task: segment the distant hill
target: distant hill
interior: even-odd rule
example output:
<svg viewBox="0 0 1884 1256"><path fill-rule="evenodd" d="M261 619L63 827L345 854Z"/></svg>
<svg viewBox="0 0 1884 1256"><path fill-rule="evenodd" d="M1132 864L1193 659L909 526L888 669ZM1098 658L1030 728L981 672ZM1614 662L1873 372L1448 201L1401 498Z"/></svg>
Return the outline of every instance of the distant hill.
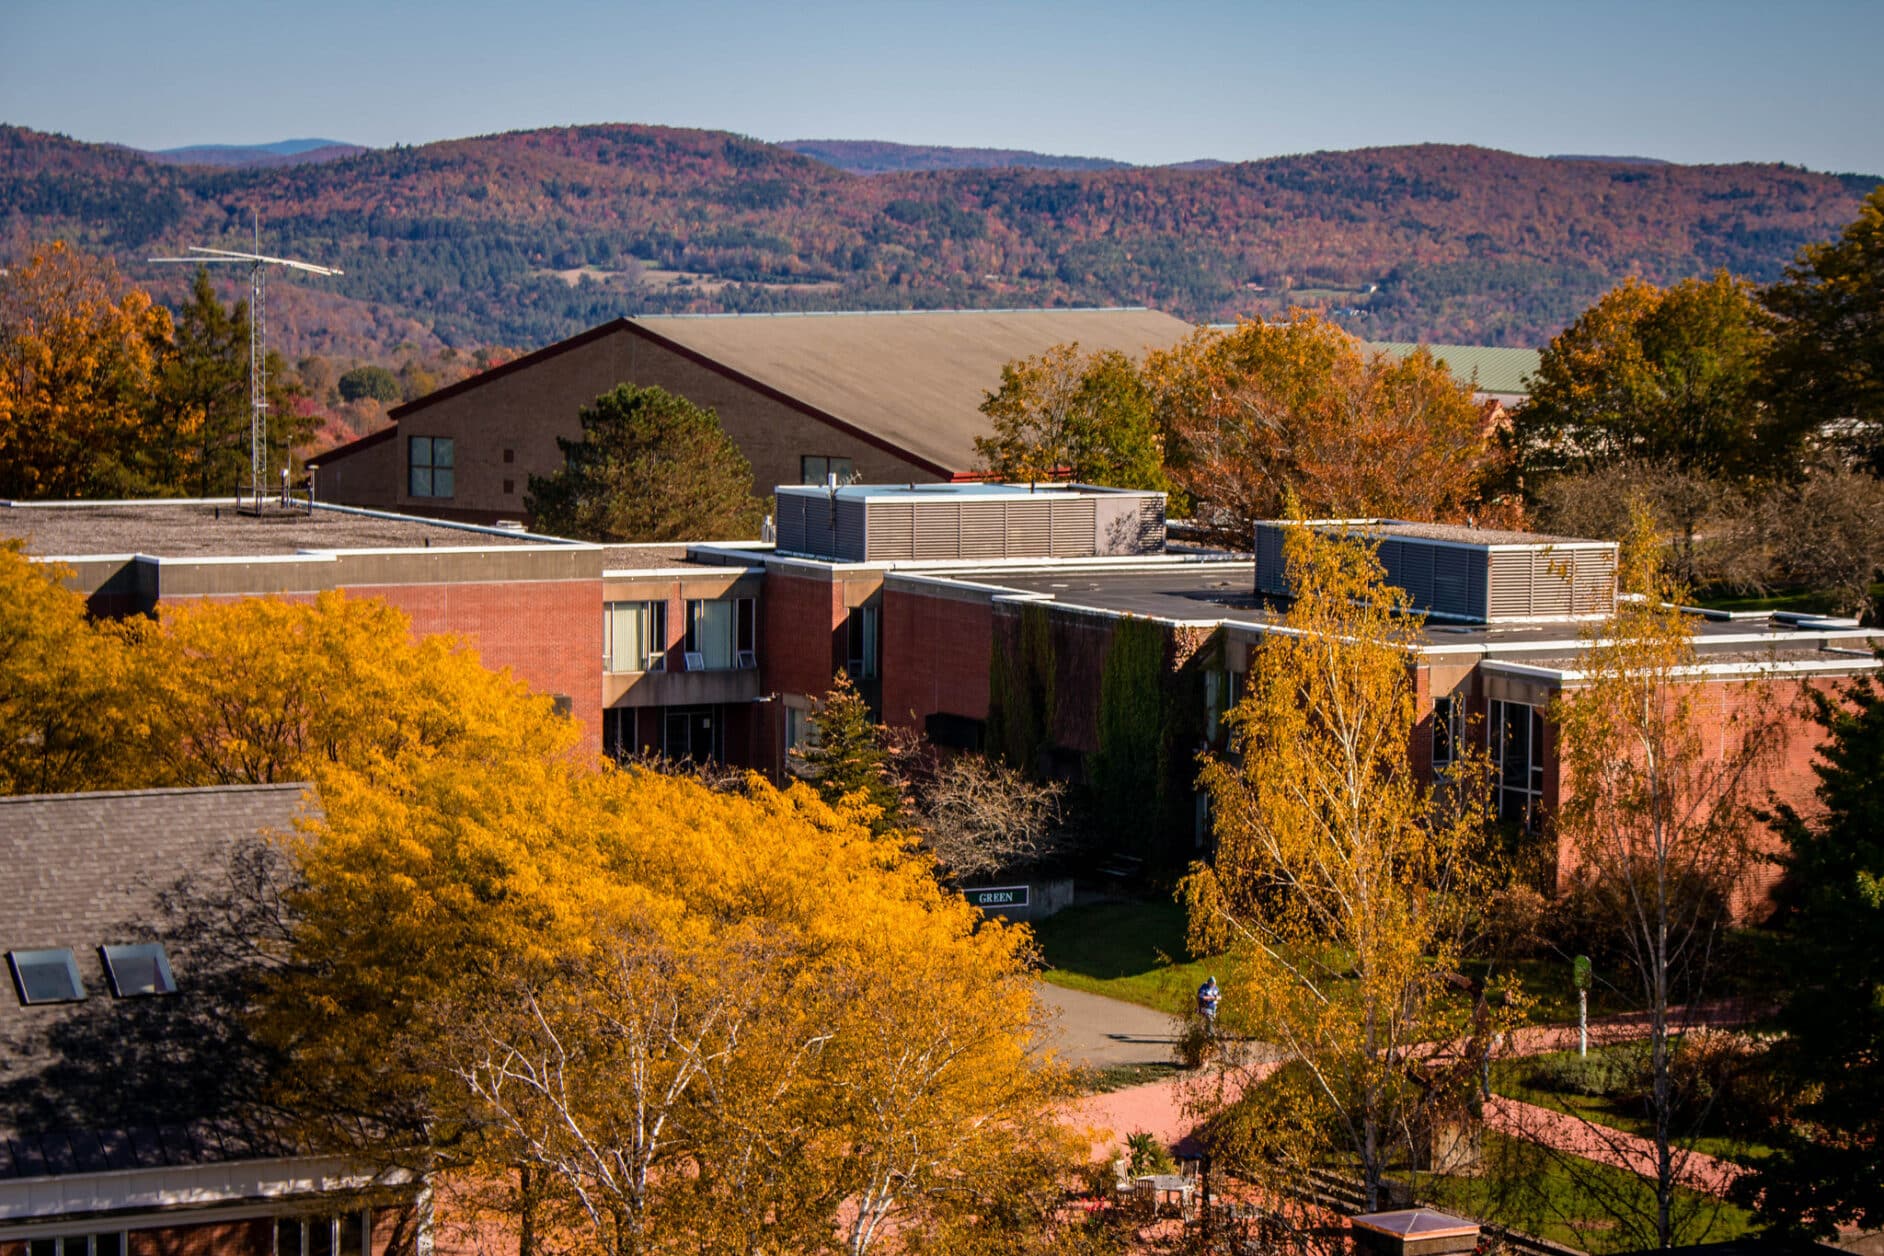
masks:
<svg viewBox="0 0 1884 1256"><path fill-rule="evenodd" d="M263 145L199 145L144 152L146 156L165 164L214 166L237 168L290 165L334 160L367 151L363 146L325 139L291 139Z"/></svg>
<svg viewBox="0 0 1884 1256"><path fill-rule="evenodd" d="M362 353L381 345L535 347L616 316L632 313L1145 304L1197 321L1280 314L1297 305L1325 310L1368 339L1538 347L1600 294L1630 274L1664 282L1725 268L1763 282L1777 277L1802 244L1831 237L1855 217L1869 182L1778 165L1678 166L1547 160L1472 147L1428 145L1310 154L1200 169L953 169L854 175L792 149L720 132L605 124L529 131L365 152L315 164L234 168L163 164L128 150L0 126L0 264L56 236L113 254L137 280L175 299L189 276L142 261L192 244L246 246L252 209L260 211L265 247L343 268L336 280L285 279L270 288L270 337L287 352Z"/></svg>
<svg viewBox="0 0 1884 1256"><path fill-rule="evenodd" d="M1085 171L1127 169L1130 164L1105 158L1051 155L1022 150L912 145L878 141L832 140L793 140L781 142L780 146L850 173L870 175L882 173L1007 168Z"/></svg>
<svg viewBox="0 0 1884 1256"><path fill-rule="evenodd" d="M1663 159L1640 156L1606 155L1557 154L1548 158L1548 160L1648 166L1664 166L1675 164Z"/></svg>

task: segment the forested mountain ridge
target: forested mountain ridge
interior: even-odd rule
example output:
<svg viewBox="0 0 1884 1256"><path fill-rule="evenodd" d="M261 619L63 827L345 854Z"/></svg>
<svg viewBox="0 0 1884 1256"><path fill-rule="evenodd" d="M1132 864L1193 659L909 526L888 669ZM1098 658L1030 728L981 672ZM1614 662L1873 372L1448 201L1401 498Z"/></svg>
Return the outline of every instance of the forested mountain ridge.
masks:
<svg viewBox="0 0 1884 1256"><path fill-rule="evenodd" d="M904 144L885 141L853 140L790 140L781 142L780 146L849 172L863 174L939 170L1020 168L1085 171L1131 168L1131 163L1106 158L1047 154L1026 150Z"/></svg>
<svg viewBox="0 0 1884 1256"><path fill-rule="evenodd" d="M1533 158L1469 147L1430 145L1311 154L1197 170L1139 168L1093 171L983 169L853 175L784 148L724 133L625 124L547 129L380 150L317 164L241 169L164 165L128 150L0 126L0 264L55 236L116 256L132 278L170 296L188 277L142 260L199 243L244 248L252 209L262 212L265 249L340 266L345 276L271 287L271 342L287 351L367 356L401 342L537 346L622 313L1145 303L1197 321L1318 306L1369 338L1538 345L1627 274L1664 282L1724 267L1762 281L1776 277L1801 244L1830 237L1851 218L1872 181L1775 165L1654 166Z"/></svg>

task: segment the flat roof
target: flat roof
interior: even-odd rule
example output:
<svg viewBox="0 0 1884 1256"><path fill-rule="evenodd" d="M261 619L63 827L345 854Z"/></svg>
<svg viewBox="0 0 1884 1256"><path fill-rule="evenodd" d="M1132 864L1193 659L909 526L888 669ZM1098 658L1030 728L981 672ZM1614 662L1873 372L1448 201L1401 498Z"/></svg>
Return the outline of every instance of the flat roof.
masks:
<svg viewBox="0 0 1884 1256"><path fill-rule="evenodd" d="M1133 563L1129 559L960 567L939 571L907 571L901 575L1043 597L1065 607L1188 623L1242 625L1258 630L1282 625L1286 616L1279 606L1253 592L1254 564L1250 560L1202 557ZM1696 648L1704 661L1739 662L1768 658L1774 651L1821 653L1828 643L1862 652L1869 641L1884 640L1884 633L1857 628L1851 621L1761 615L1735 618L1697 614L1691 620ZM1420 639L1435 653L1487 654L1544 667L1566 667L1576 656L1592 620L1561 619L1515 623L1456 624L1427 620ZM1869 666L1866 658L1850 657L1854 671Z"/></svg>
<svg viewBox="0 0 1884 1256"><path fill-rule="evenodd" d="M1353 537L1376 540L1401 537L1483 548L1504 546L1597 548L1615 550L1619 545L1612 541L1521 531L1485 528L1467 525L1362 518L1358 519L1317 519L1305 521L1306 525L1324 532L1345 533ZM1294 525L1290 519L1259 520L1258 526L1285 527Z"/></svg>
<svg viewBox="0 0 1884 1256"><path fill-rule="evenodd" d="M841 500L926 500L972 498L1003 498L1113 496L1166 496L1157 490L1124 489L1065 482L1044 482L1039 484L970 481L966 482L922 482L902 484L849 484L840 486L834 491ZM820 485L779 485L774 493L801 496L826 496L833 490Z"/></svg>
<svg viewBox="0 0 1884 1256"><path fill-rule="evenodd" d="M269 509L259 516L240 512L234 499L219 500L25 503L0 500L0 537L22 539L30 556L66 558L137 554L169 558L277 556L307 551L396 549L436 547L479 548L570 542L530 534L325 505Z"/></svg>

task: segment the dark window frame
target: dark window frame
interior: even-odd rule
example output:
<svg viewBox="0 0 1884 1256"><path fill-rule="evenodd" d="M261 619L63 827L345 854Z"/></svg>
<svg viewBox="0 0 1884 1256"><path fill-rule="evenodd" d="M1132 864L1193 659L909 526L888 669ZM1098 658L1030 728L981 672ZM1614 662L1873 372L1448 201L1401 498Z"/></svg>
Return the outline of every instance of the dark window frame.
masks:
<svg viewBox="0 0 1884 1256"><path fill-rule="evenodd" d="M452 499L455 495L455 438L413 435L407 437L408 469L408 496L436 499Z"/></svg>

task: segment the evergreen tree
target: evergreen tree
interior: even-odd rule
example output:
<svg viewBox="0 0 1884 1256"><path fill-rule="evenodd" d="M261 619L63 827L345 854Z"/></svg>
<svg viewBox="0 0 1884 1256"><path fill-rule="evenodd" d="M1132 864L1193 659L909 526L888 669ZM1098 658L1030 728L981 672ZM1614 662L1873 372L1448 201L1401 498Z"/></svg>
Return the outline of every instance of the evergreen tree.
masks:
<svg viewBox="0 0 1884 1256"><path fill-rule="evenodd" d="M891 769L882 727L873 721L868 707L846 673L841 673L811 720L811 742L801 751L795 751L799 773L811 781L825 801L834 805L855 798L877 809L869 827L880 836L904 827L903 789Z"/></svg>
<svg viewBox="0 0 1884 1256"><path fill-rule="evenodd" d="M1884 681L1874 674L1856 678L1838 694L1814 693L1815 718L1830 734L1817 769L1823 814L1808 821L1783 804L1778 809L1779 829L1787 844L1782 902L1789 993L1780 1018L1787 1035L1779 1047L1802 1101L1791 1123L1773 1138L1778 1151L1743 1186L1746 1196L1774 1226L1829 1238L1841 1224L1868 1230L1884 1226L1884 1017Z"/></svg>
<svg viewBox="0 0 1884 1256"><path fill-rule="evenodd" d="M546 477L531 476L526 503L538 531L599 542L647 542L754 537L758 533L762 507L755 497L751 464L721 428L715 413L658 387L636 388L624 383L581 411L582 438L557 440L567 462L564 469Z"/></svg>
<svg viewBox="0 0 1884 1256"><path fill-rule="evenodd" d="M159 491L201 497L232 495L248 480L249 446L249 332L247 304L238 300L232 309L222 306L205 267L197 269L189 299L177 313L171 347L161 366L150 451L150 478Z"/></svg>

